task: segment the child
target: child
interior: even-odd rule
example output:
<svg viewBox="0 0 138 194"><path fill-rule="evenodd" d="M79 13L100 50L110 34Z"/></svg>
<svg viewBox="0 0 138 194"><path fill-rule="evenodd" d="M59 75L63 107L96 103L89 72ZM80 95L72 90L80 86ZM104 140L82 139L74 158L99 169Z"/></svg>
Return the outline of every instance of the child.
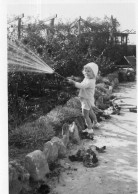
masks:
<svg viewBox="0 0 138 194"><path fill-rule="evenodd" d="M80 89L79 94L80 102L81 100L82 113L85 120L86 126L87 124L87 129L84 130L84 132L89 132L87 133L93 134L93 127L99 127L100 125L97 121L96 115L95 114L93 110L94 106L95 108L94 100L95 86L96 78L98 71L98 65L92 62L90 63L89 63L84 66L83 73L85 78L84 79L81 83L73 81L74 80L69 79L69 82L74 84L76 88L78 88ZM91 119L93 120L93 124L92 125Z"/></svg>

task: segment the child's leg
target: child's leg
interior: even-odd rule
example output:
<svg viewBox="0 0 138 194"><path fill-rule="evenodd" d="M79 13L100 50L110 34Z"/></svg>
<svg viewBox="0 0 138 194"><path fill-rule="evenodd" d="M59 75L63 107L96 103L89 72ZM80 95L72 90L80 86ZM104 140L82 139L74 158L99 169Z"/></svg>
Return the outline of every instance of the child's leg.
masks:
<svg viewBox="0 0 138 194"><path fill-rule="evenodd" d="M97 118L95 113L94 112L93 107L91 107L90 112L90 117L93 121L93 123L92 127L95 128L99 128L100 126L101 125L97 122Z"/></svg>
<svg viewBox="0 0 138 194"><path fill-rule="evenodd" d="M92 106L89 112L91 120L95 123L97 123L97 118L95 113L94 112Z"/></svg>
<svg viewBox="0 0 138 194"><path fill-rule="evenodd" d="M86 126L87 124L88 129L92 129L92 123L90 117L89 118L90 111L85 109L82 109L82 113L85 120Z"/></svg>

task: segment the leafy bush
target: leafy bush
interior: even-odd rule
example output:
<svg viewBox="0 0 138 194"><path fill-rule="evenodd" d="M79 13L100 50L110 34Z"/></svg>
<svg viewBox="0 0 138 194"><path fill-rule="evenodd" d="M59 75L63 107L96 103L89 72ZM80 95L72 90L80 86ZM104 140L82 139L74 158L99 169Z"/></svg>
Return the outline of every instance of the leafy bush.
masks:
<svg viewBox="0 0 138 194"><path fill-rule="evenodd" d="M45 116L40 117L40 119L42 119L49 122L57 132L57 134L61 132L62 126L65 122L69 123L73 122L75 118L81 115L81 111L75 108L69 107L68 108L65 104L65 106L59 106L52 110Z"/></svg>
<svg viewBox="0 0 138 194"><path fill-rule="evenodd" d="M112 73L111 73L107 75L107 77L112 85L114 89L115 86L116 88L119 82L119 75L117 71Z"/></svg>
<svg viewBox="0 0 138 194"><path fill-rule="evenodd" d="M20 127L13 130L9 133L9 146L14 145L14 146L19 148L24 147L28 148L32 147L33 148L37 148L43 146L43 144L49 140L53 137L55 133L52 126L49 123L42 120L36 120L35 122L27 123Z"/></svg>
<svg viewBox="0 0 138 194"><path fill-rule="evenodd" d="M111 83L115 78L118 78L118 72L115 72L108 74L107 77Z"/></svg>
<svg viewBox="0 0 138 194"><path fill-rule="evenodd" d="M43 74L37 74L21 72L13 72L8 74L8 104L9 122L9 126L11 126L11 129L23 124L24 122L29 121L36 120L39 116L44 115L50 111L50 110L56 106L61 104L65 104L67 100L69 100L71 96L75 91L72 87L72 90L70 85L61 78L56 75L52 74L53 75Z"/></svg>
<svg viewBox="0 0 138 194"><path fill-rule="evenodd" d="M104 92L102 93L107 93L108 90L108 86L107 85L103 83L100 83L96 85L96 89L99 91Z"/></svg>
<svg viewBox="0 0 138 194"><path fill-rule="evenodd" d="M100 96L104 96L105 94L105 93L101 91L96 88L95 89L95 93L94 97L96 101L99 97Z"/></svg>
<svg viewBox="0 0 138 194"><path fill-rule="evenodd" d="M79 109L80 110L81 109L81 105L80 101L78 97L75 97L71 98L68 102L67 100L66 106L72 108Z"/></svg>
<svg viewBox="0 0 138 194"><path fill-rule="evenodd" d="M108 78L106 77L105 77L98 75L96 79L96 84L103 83L104 83L108 85L112 85L111 84Z"/></svg>

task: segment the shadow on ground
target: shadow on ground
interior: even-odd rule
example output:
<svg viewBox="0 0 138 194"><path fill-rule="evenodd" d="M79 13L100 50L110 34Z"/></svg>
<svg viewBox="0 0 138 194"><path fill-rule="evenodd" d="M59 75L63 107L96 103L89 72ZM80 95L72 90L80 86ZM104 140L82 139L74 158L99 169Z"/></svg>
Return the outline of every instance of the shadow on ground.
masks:
<svg viewBox="0 0 138 194"><path fill-rule="evenodd" d="M94 130L95 136L93 141L89 140L83 140L80 146L89 147L102 146L106 146L106 153L99 153L95 151L99 160L99 165L94 168L87 168L83 166L83 163L75 162L71 162L68 160L72 167L77 168L77 171L67 172L67 171L62 174L62 177L65 182L65 185L60 184L59 183L55 189L56 192L62 194L66 193L71 194L133 194L137 194L137 114L131 112L127 109L128 110L121 110L121 115L112 115L110 119L103 122L100 129ZM119 88L115 92L119 95L126 97L125 101L127 104L129 100L132 100L132 103L136 103L136 83L133 82L125 84L127 83L120 84ZM79 147L79 146L76 146L76 150ZM134 98L135 102L133 102Z"/></svg>

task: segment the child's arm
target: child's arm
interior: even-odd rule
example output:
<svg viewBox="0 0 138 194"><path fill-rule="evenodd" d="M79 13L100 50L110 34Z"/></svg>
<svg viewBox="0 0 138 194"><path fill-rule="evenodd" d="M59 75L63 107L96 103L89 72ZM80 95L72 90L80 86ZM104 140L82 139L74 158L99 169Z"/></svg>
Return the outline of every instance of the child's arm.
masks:
<svg viewBox="0 0 138 194"><path fill-rule="evenodd" d="M71 79L68 79L68 81L69 83L74 85L75 87L75 81Z"/></svg>
<svg viewBox="0 0 138 194"><path fill-rule="evenodd" d="M74 84L75 87L81 89L89 88L90 87L90 83L85 81L83 81L80 83L70 79L67 79L70 81L68 82Z"/></svg>

